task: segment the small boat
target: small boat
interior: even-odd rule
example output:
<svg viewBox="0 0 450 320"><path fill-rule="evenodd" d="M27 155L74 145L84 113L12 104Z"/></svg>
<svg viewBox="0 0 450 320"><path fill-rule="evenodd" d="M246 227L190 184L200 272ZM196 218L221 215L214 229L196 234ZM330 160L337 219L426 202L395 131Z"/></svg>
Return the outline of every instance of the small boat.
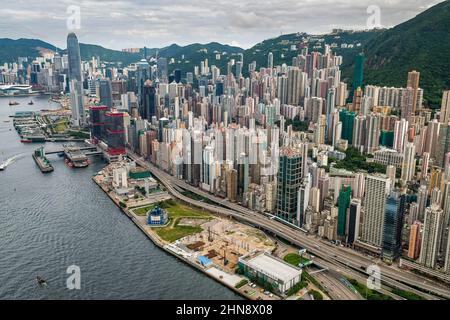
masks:
<svg viewBox="0 0 450 320"><path fill-rule="evenodd" d="M0 171L2 171L6 169L6 165L3 163L1 164L0 165Z"/></svg>
<svg viewBox="0 0 450 320"><path fill-rule="evenodd" d="M16 101L9 101L9 105L11 106L15 105L19 105L20 104Z"/></svg>
<svg viewBox="0 0 450 320"><path fill-rule="evenodd" d="M38 277L37 275L36 280L39 286L46 286L48 285L46 280L43 278L39 276Z"/></svg>
<svg viewBox="0 0 450 320"><path fill-rule="evenodd" d="M32 140L28 139L21 139L20 141L23 143L32 143Z"/></svg>
<svg viewBox="0 0 450 320"><path fill-rule="evenodd" d="M29 101L28 105L33 105L34 103L31 99L30 102Z"/></svg>
<svg viewBox="0 0 450 320"><path fill-rule="evenodd" d="M8 123L11 121L9 120L5 120L2 122Z"/></svg>

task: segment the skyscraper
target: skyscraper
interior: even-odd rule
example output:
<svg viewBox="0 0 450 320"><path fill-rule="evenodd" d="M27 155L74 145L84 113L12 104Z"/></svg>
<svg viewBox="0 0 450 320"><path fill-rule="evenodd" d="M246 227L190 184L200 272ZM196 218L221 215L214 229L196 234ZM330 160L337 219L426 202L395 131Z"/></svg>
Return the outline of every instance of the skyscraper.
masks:
<svg viewBox="0 0 450 320"><path fill-rule="evenodd" d="M342 139L343 139L347 140L349 145L351 145L353 141L353 131L354 125L355 113L354 112L350 112L345 109L344 109L339 112L339 118L342 123Z"/></svg>
<svg viewBox="0 0 450 320"><path fill-rule="evenodd" d="M299 152L291 148L286 147L280 150L279 168L278 172L277 189L277 214L280 218L292 223L299 225L300 223L298 215L298 190L301 184L301 166L302 158Z"/></svg>
<svg viewBox="0 0 450 320"><path fill-rule="evenodd" d="M439 247L440 236L440 232L442 221L442 216L443 212L438 205L432 205L431 207L427 207L425 211L425 219L423 228L421 250L419 262L427 267L431 268L435 268L436 264Z"/></svg>
<svg viewBox="0 0 450 320"><path fill-rule="evenodd" d="M405 211L406 196L400 193L397 189L396 191L391 191L386 200L383 234L383 239L382 256L385 261L392 262L401 256L401 246L403 222L404 211Z"/></svg>
<svg viewBox="0 0 450 320"><path fill-rule="evenodd" d="M159 116L157 115L156 94L156 89L152 82L148 79L142 88L141 100L139 105L140 109L140 114L142 118L150 121L151 120L153 116Z"/></svg>
<svg viewBox="0 0 450 320"><path fill-rule="evenodd" d="M407 88L411 88L414 90L413 93L413 98L412 107L413 105L412 113L415 114L417 106L418 97L418 93L420 78L420 72L414 71L408 72Z"/></svg>
<svg viewBox="0 0 450 320"><path fill-rule="evenodd" d="M448 90L443 92L442 100L441 105L440 118L440 122L443 123L448 123L450 120L450 90Z"/></svg>
<svg viewBox="0 0 450 320"><path fill-rule="evenodd" d="M81 68L81 61L80 50L78 40L75 33L69 33L67 39L68 63L69 86L70 94L72 117L73 125L77 126L81 126L85 124L86 117L85 116L83 96L83 78Z"/></svg>
<svg viewBox="0 0 450 320"><path fill-rule="evenodd" d="M366 117L366 124L365 147L365 152L370 154L374 153L374 151L378 149L379 143L380 131L379 116L375 114L371 114Z"/></svg>
<svg viewBox="0 0 450 320"><path fill-rule="evenodd" d="M69 81L75 80L82 82L83 80L81 68L81 60L80 49L77 37L76 37L75 33L69 33L67 37L67 41L68 63L68 71Z"/></svg>
<svg viewBox="0 0 450 320"><path fill-rule="evenodd" d="M365 190L366 190L364 202L365 211L364 216L364 221L362 228L361 240L369 244L379 248L382 246L383 238L383 234L386 200L386 196L390 190L390 179L382 176L374 175L368 175L366 178L366 183Z"/></svg>
<svg viewBox="0 0 450 320"><path fill-rule="evenodd" d="M359 233L361 209L361 200L359 199L352 199L350 203L349 209L348 228L347 243L351 245L352 244L356 241L357 241L359 237Z"/></svg>
<svg viewBox="0 0 450 320"><path fill-rule="evenodd" d="M69 84L70 92L71 107L72 117L72 121L74 126L80 126L84 125L86 120L84 108L83 93L83 82L76 80L71 80Z"/></svg>
<svg viewBox="0 0 450 320"><path fill-rule="evenodd" d="M418 217L419 221L424 221L424 217L426 206L427 208L428 190L426 185L421 185L419 188L417 196L418 212Z"/></svg>
<svg viewBox="0 0 450 320"><path fill-rule="evenodd" d="M356 90L363 87L364 67L364 62L365 58L363 53L359 53L355 59L354 74L353 90Z"/></svg>
<svg viewBox="0 0 450 320"><path fill-rule="evenodd" d="M307 207L308 207L310 194L311 184L311 179L308 175L307 177L303 178L298 192L298 206L297 206L299 221L299 226L302 227L305 220L305 215Z"/></svg>
<svg viewBox="0 0 450 320"><path fill-rule="evenodd" d="M150 79L150 68L149 64L146 59L142 59L137 63L136 64L136 81L138 98L141 99L141 95L144 84L146 80Z"/></svg>
<svg viewBox="0 0 450 320"><path fill-rule="evenodd" d="M422 224L418 221L416 221L411 225L410 230L409 244L408 251L408 257L415 260L419 257L420 253L421 245L421 232Z"/></svg>
<svg viewBox="0 0 450 320"><path fill-rule="evenodd" d="M415 145L412 143L406 143L405 147L404 148L404 154L402 167L401 176L401 180L405 182L412 181L415 173L416 160L415 159Z"/></svg>
<svg viewBox="0 0 450 320"><path fill-rule="evenodd" d="M111 85L111 81L108 79L103 79L99 81L99 87L100 103L106 106L110 109L113 107L113 101Z"/></svg>
<svg viewBox="0 0 450 320"><path fill-rule="evenodd" d="M167 83L168 81L168 66L167 59L163 57L158 57L157 62L157 75L160 83Z"/></svg>
<svg viewBox="0 0 450 320"><path fill-rule="evenodd" d="M273 67L273 54L274 53L270 52L268 54L268 62L267 67L268 69L272 69Z"/></svg>
<svg viewBox="0 0 450 320"><path fill-rule="evenodd" d="M406 136L408 128L408 121L405 120L407 119L400 119L402 120L395 121L394 130L394 135L393 148L399 152L403 152L403 148L406 140Z"/></svg>
<svg viewBox="0 0 450 320"><path fill-rule="evenodd" d="M350 205L351 195L351 190L350 186L343 186L339 192L338 203L338 217L337 236L342 238L343 240L346 235L347 215L347 211Z"/></svg>

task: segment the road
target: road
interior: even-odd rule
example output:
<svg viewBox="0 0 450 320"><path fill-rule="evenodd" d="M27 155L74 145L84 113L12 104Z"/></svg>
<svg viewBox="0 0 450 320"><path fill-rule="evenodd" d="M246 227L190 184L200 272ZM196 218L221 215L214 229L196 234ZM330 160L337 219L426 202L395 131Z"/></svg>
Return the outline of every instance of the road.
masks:
<svg viewBox="0 0 450 320"><path fill-rule="evenodd" d="M331 272L320 272L313 275L316 280L327 290L330 297L334 300L362 300L362 297L357 293L353 292L342 283L339 279L339 275L334 276Z"/></svg>
<svg viewBox="0 0 450 320"><path fill-rule="evenodd" d="M437 299L432 295L424 292L428 292L450 300L450 289L443 284L413 273L388 266L358 252L336 246L301 231L277 220L271 219L270 215L259 213L235 203L231 203L226 199L219 198L170 175L145 161L137 155L129 153L129 157L142 167L148 168L153 175L166 187L169 192L179 199L219 214L225 215L264 229L287 240L296 245L307 250L316 257L315 262L334 271L354 278L364 283L369 275L365 272L369 266L376 264L381 268L381 282L389 287L394 287L416 293L429 299ZM187 197L180 193L181 189L189 191L220 205L220 206L213 205ZM411 286L424 290L420 291Z"/></svg>

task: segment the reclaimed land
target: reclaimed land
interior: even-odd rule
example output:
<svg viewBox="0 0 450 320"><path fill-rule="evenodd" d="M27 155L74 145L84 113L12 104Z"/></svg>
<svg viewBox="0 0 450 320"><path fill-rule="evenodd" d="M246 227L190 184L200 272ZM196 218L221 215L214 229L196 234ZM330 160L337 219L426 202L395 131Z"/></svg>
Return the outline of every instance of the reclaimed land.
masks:
<svg viewBox="0 0 450 320"><path fill-rule="evenodd" d="M246 295L233 286L232 286L209 274L199 265L187 259L180 255L175 254L173 251L167 249L164 242L157 236L156 236L144 228L144 224L139 221L130 211L128 208L121 206L118 200L113 197L107 188L102 187L100 183L97 181L96 176L93 176L92 179L108 196L116 205L127 217L131 219L136 226L158 247L168 253L176 257L182 261L190 266L206 275L212 279L232 290L236 293L244 298L253 300L252 297Z"/></svg>

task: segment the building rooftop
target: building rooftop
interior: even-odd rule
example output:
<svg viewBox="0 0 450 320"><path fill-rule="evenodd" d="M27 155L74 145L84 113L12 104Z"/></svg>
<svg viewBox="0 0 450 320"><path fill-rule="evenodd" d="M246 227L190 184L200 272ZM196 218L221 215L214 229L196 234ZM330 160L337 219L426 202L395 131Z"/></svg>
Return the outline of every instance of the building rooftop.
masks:
<svg viewBox="0 0 450 320"><path fill-rule="evenodd" d="M281 280L285 282L289 281L293 278L301 274L301 269L295 267L288 264L283 261L272 256L266 253L258 252L240 258L245 261L247 265L254 269L263 271L272 277L272 278Z"/></svg>

